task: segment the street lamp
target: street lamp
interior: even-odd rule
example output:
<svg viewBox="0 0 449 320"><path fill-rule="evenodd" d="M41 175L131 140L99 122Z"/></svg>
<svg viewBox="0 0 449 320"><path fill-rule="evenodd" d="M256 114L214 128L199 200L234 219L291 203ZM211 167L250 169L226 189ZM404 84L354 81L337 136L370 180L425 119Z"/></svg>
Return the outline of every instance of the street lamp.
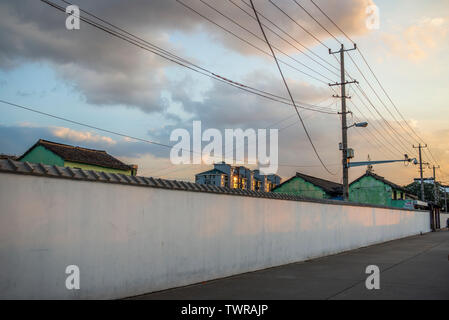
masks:
<svg viewBox="0 0 449 320"><path fill-rule="evenodd" d="M366 128L368 126L368 122L362 122L358 123L354 123L353 125L347 127L347 129L352 128L350 127Z"/></svg>

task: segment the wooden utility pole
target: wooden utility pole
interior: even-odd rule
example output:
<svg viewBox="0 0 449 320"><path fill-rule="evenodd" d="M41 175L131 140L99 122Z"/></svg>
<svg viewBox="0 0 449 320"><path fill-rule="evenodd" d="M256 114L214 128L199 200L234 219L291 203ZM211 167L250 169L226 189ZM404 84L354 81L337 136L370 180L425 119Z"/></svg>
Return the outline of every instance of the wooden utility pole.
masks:
<svg viewBox="0 0 449 320"><path fill-rule="evenodd" d="M357 83L357 81L353 81L349 82L345 80L345 71L344 52L349 51L356 50L356 44L354 44L354 48L350 49L345 49L342 43L340 51L332 52L329 48L329 54L334 54L339 53L340 59L341 83L329 84L329 86L341 86L341 105L342 127L342 156L343 178L343 200L348 201L349 197L349 193L348 156L348 143L347 132L348 128L347 123L347 118L346 99L350 97L346 97L346 84Z"/></svg>
<svg viewBox="0 0 449 320"><path fill-rule="evenodd" d="M417 148L419 149L419 153L420 171L421 191L421 200L424 201L425 201L424 185L423 176L423 170L422 153L422 148L427 148L427 145L423 146L420 143L418 147L413 146L413 148Z"/></svg>
<svg viewBox="0 0 449 320"><path fill-rule="evenodd" d="M447 187L444 188L445 204L445 212L448 213L447 200Z"/></svg>
<svg viewBox="0 0 449 320"><path fill-rule="evenodd" d="M434 197L435 203L439 204L439 187L437 186L436 175L436 169L440 168L440 166L436 167L437 166L433 166L433 171L434 189Z"/></svg>

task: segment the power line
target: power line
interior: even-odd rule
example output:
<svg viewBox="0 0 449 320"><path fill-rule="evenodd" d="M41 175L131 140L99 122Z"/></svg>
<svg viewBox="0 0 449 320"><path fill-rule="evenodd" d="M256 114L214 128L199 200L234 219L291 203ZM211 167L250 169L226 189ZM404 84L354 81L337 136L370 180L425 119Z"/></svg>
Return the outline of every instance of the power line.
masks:
<svg viewBox="0 0 449 320"><path fill-rule="evenodd" d="M401 127L406 133L406 131L405 129L402 125L396 118L377 93L376 91L367 79L363 73L350 54L349 55L349 56L351 60L356 67L359 72L365 80L375 95L389 113L393 118ZM414 143L412 142L411 142L398 133L407 143L412 144Z"/></svg>
<svg viewBox="0 0 449 320"><path fill-rule="evenodd" d="M293 22L298 26L305 32L319 43L327 49L331 49L325 44L309 31L304 27L300 24L287 13L281 8L277 5L271 0L268 1L286 16Z"/></svg>
<svg viewBox="0 0 449 320"><path fill-rule="evenodd" d="M367 132L380 144L378 145L382 145L382 147L393 155L395 155L395 153L386 145L375 135L372 133L370 128L368 127L364 129L366 130L361 130L363 132ZM353 105L359 112L362 116L363 117L368 120L368 119L358 107L357 105L350 100L350 101ZM388 143L389 141L383 137L381 133L376 129L378 128L372 124L374 123L370 123L370 127L371 125ZM361 122L362 121L355 116L354 118L355 118L357 122ZM379 149L382 153L383 153L383 150ZM354 131L359 132L360 130L356 130ZM400 152L398 153L402 155L402 153ZM395 146L393 145L392 145L393 147Z"/></svg>
<svg viewBox="0 0 449 320"><path fill-rule="evenodd" d="M425 141L420 137L409 123L405 119L399 109L393 101L390 96L385 89L371 67L363 54L359 48L358 47L358 51L366 65L367 65L380 87L391 103L394 107L395 109L402 119L410 129L415 135L415 136L423 142Z"/></svg>
<svg viewBox="0 0 449 320"><path fill-rule="evenodd" d="M307 9L295 0L291 0L297 5L311 18L324 30L333 38L339 43L342 44L342 42L337 39L331 32L312 15ZM383 102L377 94L377 93L373 88L353 59L351 55L349 55L352 61L356 66L359 71L367 82L370 87L382 103L383 103ZM401 135L391 126L390 126L388 122L386 122L393 131L398 134L401 138L410 143L410 142ZM395 118L394 116L384 104L384 105L389 113ZM386 118L385 120L379 112L379 114L385 122L386 120ZM321 9L319 10L324 13ZM402 126L401 124L401 127L405 130ZM361 89L361 87L358 88ZM376 111L377 113L377 108Z"/></svg>
<svg viewBox="0 0 449 320"><path fill-rule="evenodd" d="M267 21L282 33L298 44L300 46L315 56L331 67L338 71L338 68L333 65L302 44L302 43L297 40L271 20L265 16L259 11L258 12L260 17L264 18ZM280 35L280 34L265 24L261 24L268 30L284 41L304 55L313 61L333 74L338 76L338 74L334 71L325 66L320 62L303 51ZM231 3L249 16L253 19L257 21L255 17L249 12L248 12L233 0L227 0ZM244 1L240 0L242 2L251 9L251 6Z"/></svg>
<svg viewBox="0 0 449 320"><path fill-rule="evenodd" d="M249 86L229 79L197 65L187 60L177 56L163 49L128 32L121 28L117 27L110 23L92 14L85 10L81 9L80 10L91 16L96 18L105 23L132 36L133 38L127 36L84 17L78 17L83 21L92 26L140 48L188 69L213 79L220 82L225 83L239 89L273 101L288 105L293 106L291 102L287 101L289 99L264 91ZM296 102L301 108L313 111L324 113L334 114L337 112L332 112L321 109L314 109L315 105L300 102ZM62 7L48 0L40 0L43 2L65 13L65 9ZM67 3L67 1L61 0Z"/></svg>
<svg viewBox="0 0 449 320"><path fill-rule="evenodd" d="M264 129L267 129L286 121L291 118L292 118L292 115L289 115L289 116L269 125ZM186 166L170 171L169 173L177 172L182 171L187 169L191 169L188 166L195 165L193 164L187 164L187 167ZM157 172L160 174L161 171L169 170L174 166L173 164L168 167L164 167L164 168L153 171L152 170L152 174L156 173ZM296 120L296 121L291 124L290 124L279 129L277 130L280 132L296 124L300 120ZM272 164L275 165L284 167L291 167L291 165L285 165L281 164L277 163L279 164ZM223 155L223 159L227 159L225 158L230 154L226 152ZM237 146L235 152L241 148L237 149ZM229 151L234 153L234 150ZM157 177L161 176L162 175L158 175ZM296 117L296 113L294 116ZM320 165L317 167L321 167ZM297 166L300 167L302 166Z"/></svg>
<svg viewBox="0 0 449 320"><path fill-rule="evenodd" d="M387 126L400 137L408 142L405 138L396 131L382 115L375 106L363 90L359 84L357 88L364 96L370 104L376 111ZM324 46L329 49L326 45L315 36L296 21L287 13L278 6L271 1L273 0L268 1L272 4L286 16L297 25L311 36L318 42L322 44ZM411 149L404 145L401 140L393 135L387 130L386 132L394 139L398 139L399 143L406 148L404 149L410 151ZM328 30L312 16L313 20L319 24L322 28L332 36L340 43L342 43L332 35L329 30ZM310 17L311 15L308 11L305 13L308 13ZM336 57L334 58L338 61ZM367 79L364 76L365 80ZM300 6L303 8L305 7Z"/></svg>
<svg viewBox="0 0 449 320"><path fill-rule="evenodd" d="M187 152L191 154L198 153L193 150L189 150L182 148L177 148L174 146L146 139L133 136L123 133L107 129L92 125L53 114L45 112L26 106L0 99L0 103L14 107L20 109L41 115L59 120L80 126L114 135L129 139L146 143L153 145L170 149L174 149L179 151L183 151ZM284 164L279 163L274 165L290 167L294 165ZM280 129L281 130L285 129L291 125L285 127ZM308 166L295 166L298 167L310 167ZM283 120L276 123L280 123L286 120ZM222 159L214 156L212 157ZM291 116L287 117L291 119ZM272 126L276 124L272 124Z"/></svg>
<svg viewBox="0 0 449 320"><path fill-rule="evenodd" d="M175 0L179 3L185 7L216 26L235 37L241 41L249 45L250 46L266 55L271 56L270 53L258 47L252 43L226 28L209 18L204 15L197 10L186 4L180 0ZM280 62L296 71L297 71L317 81L322 83L327 84L326 82L297 68L286 62L282 60L279 60Z"/></svg>
<svg viewBox="0 0 449 320"><path fill-rule="evenodd" d="M111 134L130 139L151 144L162 147L169 148L173 148L173 146L161 143L146 139L136 137L132 136L122 133L98 127L70 119L52 114L41 111L28 107L10 102L0 99L0 103L6 104L11 106L25 110L42 115L49 117L67 122L81 126ZM192 153L193 151L180 148L178 150L183 150Z"/></svg>
<svg viewBox="0 0 449 320"><path fill-rule="evenodd" d="M379 96L363 73L350 54L349 52L348 54L351 60L356 67L359 72L365 80L376 96L386 109L389 112L396 122L398 122L401 127L405 132L405 129L400 123L394 116ZM306 12L309 17L310 17L324 30L339 43L342 44L342 42L337 39L327 28L323 25L305 8L295 0L291 0L294 2L304 11ZM389 124L383 117L379 112L379 114L389 127L399 136L405 141L410 144L413 144L405 138L391 126ZM332 21L328 15L312 1L315 6L320 9L321 12L343 33L341 29ZM352 79L349 75L348 76ZM376 111L377 113L377 108Z"/></svg>
<svg viewBox="0 0 449 320"><path fill-rule="evenodd" d="M340 44L342 44L336 37L321 24L308 10L306 10L304 6L303 6L295 0L292 0L295 4L299 6L302 10L306 12L306 14L310 17L322 28L333 38Z"/></svg>
<svg viewBox="0 0 449 320"><path fill-rule="evenodd" d="M408 122L402 114L399 109L393 101L370 65L362 52L358 46L357 50L361 56L364 62L367 66L371 73L374 77L379 86L387 97L390 102L403 121L414 135L418 138L418 142L424 141L416 132L413 128ZM390 114L391 114L394 119L401 127L406 133L407 131L390 111L387 107L383 101L372 87L369 82L365 77L356 63L351 56L350 57L354 64L365 79L377 97L385 107ZM354 42L334 21L330 16L325 13L313 0L310 0L319 11L344 35L349 41ZM432 159L437 163L436 159L433 155L429 149Z"/></svg>
<svg viewBox="0 0 449 320"><path fill-rule="evenodd" d="M337 39L330 31L313 16L307 9L295 0L291 0L298 6L311 18L324 30L333 38L339 43L342 44L342 42ZM349 55L352 61L355 63L351 56L352 55ZM357 106L353 103L355 107ZM350 78L353 80L351 76ZM356 108L360 111L360 109ZM337 61L339 60L337 59L336 59ZM363 73L362 75L364 76ZM365 79L366 81L366 78ZM391 153L391 150L390 151Z"/></svg>
<svg viewBox="0 0 449 320"><path fill-rule="evenodd" d="M400 150L386 137L382 133L377 127L377 123L374 122L376 121L369 121L369 118L364 114L356 104L351 101L353 105L359 112L362 116L363 117L368 120L370 124L366 129L366 131L371 132L371 130L369 127L372 127L379 136L383 138L386 142L389 145L396 151L398 155L402 155L405 153L404 152ZM388 151L394 154L396 153L386 145L378 138L377 138L384 148ZM377 136L373 134L373 137L377 137Z"/></svg>
<svg viewBox="0 0 449 320"><path fill-rule="evenodd" d="M287 91L291 99L293 104L295 104L293 97L291 93L288 85L284 76L281 68L274 52L266 35L257 13L257 12L252 0L250 0L251 5L254 11L255 16L257 20L262 33L267 44L271 52L274 59L283 81ZM298 116L301 122L303 128L312 147L316 155L324 169L331 175L336 175L330 171L326 166L319 155L315 146L310 136L303 120L298 110L295 105L295 109Z"/></svg>
<svg viewBox="0 0 449 320"><path fill-rule="evenodd" d="M346 36L346 38L347 38L354 44L355 42L351 40L343 30L328 16L313 0L309 0L318 8L318 10L330 20L342 34Z"/></svg>
<svg viewBox="0 0 449 320"><path fill-rule="evenodd" d="M355 87L361 92L364 97L380 117L385 125L391 129L392 131L398 133L383 116L382 114L373 103L366 93L360 85L356 85ZM402 146L404 149L410 151L411 149L405 145L403 143L400 139L390 132L386 130L386 131L392 138L397 140Z"/></svg>
<svg viewBox="0 0 449 320"><path fill-rule="evenodd" d="M206 2L203 0L198 0L202 3L223 17L230 21L255 37L260 40L263 41L263 39L259 36L247 28L243 26L210 4ZM286 53L277 47L273 46L273 48L277 50L279 52L288 57L297 63L317 74L330 81L334 81L333 80L303 63L290 55Z"/></svg>

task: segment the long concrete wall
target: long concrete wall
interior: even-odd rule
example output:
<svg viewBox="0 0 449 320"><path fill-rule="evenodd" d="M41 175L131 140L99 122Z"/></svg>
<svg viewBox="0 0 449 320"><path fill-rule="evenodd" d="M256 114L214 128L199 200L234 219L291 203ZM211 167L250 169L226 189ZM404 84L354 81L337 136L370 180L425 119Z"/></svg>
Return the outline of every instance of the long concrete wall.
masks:
<svg viewBox="0 0 449 320"><path fill-rule="evenodd" d="M257 198L141 187L4 173L0 174L0 298L58 298L67 299L90 298L119 298L208 280L304 260L429 231L430 220L428 212L406 211L367 207ZM68 265L77 265L80 270L80 290L67 290L65 269Z"/></svg>
<svg viewBox="0 0 449 320"><path fill-rule="evenodd" d="M447 221L449 218L449 214L445 213L440 213L440 226L443 230L443 228L447 228Z"/></svg>

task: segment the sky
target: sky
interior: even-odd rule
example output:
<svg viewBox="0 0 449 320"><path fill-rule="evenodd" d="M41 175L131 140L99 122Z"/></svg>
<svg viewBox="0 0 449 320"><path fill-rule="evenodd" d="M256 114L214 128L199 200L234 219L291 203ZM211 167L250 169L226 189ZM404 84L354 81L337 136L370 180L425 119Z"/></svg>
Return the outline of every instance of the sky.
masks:
<svg viewBox="0 0 449 320"><path fill-rule="evenodd" d="M203 129L279 129L279 175L287 179L298 171L341 183L341 152L337 149L341 138L340 103L327 83L339 81L339 61L329 55L328 49L339 50L341 41L349 48L352 43L308 0L297 0L329 33L292 0L254 0L273 47L295 100L323 107L334 114L299 109L310 136L329 172L320 165L292 106L265 99L196 73L81 22L79 30L66 30L65 14L38 0L0 1L0 99L61 117L125 135L172 145L170 135L177 127L192 131L192 122L200 119ZM449 98L449 62L447 56L449 45L449 3L444 0L315 0L316 4L356 43L388 95L384 93L358 51L351 51L345 58L346 72L360 83L361 92L354 86L348 86L348 107L353 113L348 116L348 122L368 121L368 128L349 128L349 146L355 150L355 161L378 160L399 160L407 153L412 159L418 155L412 144L427 143L428 149L423 151L423 160L431 165L441 165L436 177L449 184L449 131L447 109ZM247 4L250 0L181 0L204 16L200 16L175 0L129 1L107 0L79 0L75 5L223 77L287 98L287 92L273 58L263 53L269 50ZM192 181L195 173L210 169L210 165L173 165L169 159L170 149L67 122L0 103L0 153L20 155L39 139L104 150L126 162L138 165L140 175ZM408 184L419 175L417 166L398 163L374 166L375 172L398 184ZM379 12L379 29L367 29L367 7L377 5ZM363 174L367 167L350 168L350 181ZM239 39L209 21L204 17L234 33ZM425 176L431 176L432 170L425 166ZM57 4L67 7L62 1L54 0Z"/></svg>

